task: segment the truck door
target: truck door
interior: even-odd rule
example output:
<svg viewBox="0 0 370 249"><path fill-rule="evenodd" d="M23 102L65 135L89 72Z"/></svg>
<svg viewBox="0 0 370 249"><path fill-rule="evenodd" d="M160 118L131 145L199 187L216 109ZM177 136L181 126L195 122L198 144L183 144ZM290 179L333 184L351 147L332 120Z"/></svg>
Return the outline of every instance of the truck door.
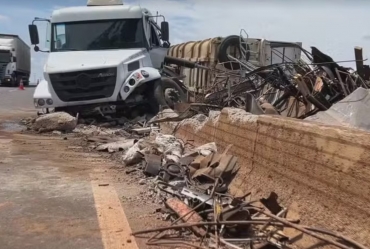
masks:
<svg viewBox="0 0 370 249"><path fill-rule="evenodd" d="M168 48L164 48L161 44L158 34L155 27L151 23L150 32L150 42L151 48L149 52L153 67L157 69L161 68L162 63L167 53Z"/></svg>

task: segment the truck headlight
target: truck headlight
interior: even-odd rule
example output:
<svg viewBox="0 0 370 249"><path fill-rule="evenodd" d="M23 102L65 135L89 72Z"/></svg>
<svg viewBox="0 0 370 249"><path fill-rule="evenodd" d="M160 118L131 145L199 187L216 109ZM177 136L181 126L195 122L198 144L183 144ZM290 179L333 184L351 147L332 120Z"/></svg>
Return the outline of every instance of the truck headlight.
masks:
<svg viewBox="0 0 370 249"><path fill-rule="evenodd" d="M130 86L134 86L136 82L135 79L131 78L128 83Z"/></svg>
<svg viewBox="0 0 370 249"><path fill-rule="evenodd" d="M38 98L37 103L39 106L44 106L45 104L45 100L43 99L39 99Z"/></svg>
<svg viewBox="0 0 370 249"><path fill-rule="evenodd" d="M141 73L144 78L148 78L149 77L149 73L146 71L145 70L141 70Z"/></svg>
<svg viewBox="0 0 370 249"><path fill-rule="evenodd" d="M46 102L48 105L52 105L53 104L53 100L51 99L47 99Z"/></svg>

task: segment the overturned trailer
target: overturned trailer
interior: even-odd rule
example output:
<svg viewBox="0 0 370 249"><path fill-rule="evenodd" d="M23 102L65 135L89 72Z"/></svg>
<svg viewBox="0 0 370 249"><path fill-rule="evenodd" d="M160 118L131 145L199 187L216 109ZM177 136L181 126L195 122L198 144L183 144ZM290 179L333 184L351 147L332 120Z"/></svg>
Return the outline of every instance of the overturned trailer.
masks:
<svg viewBox="0 0 370 249"><path fill-rule="evenodd" d="M192 41L179 44L170 47L167 54L168 56L198 63L196 64L207 68L197 67L191 68L187 66L175 65L171 63L166 63L179 74L184 76L184 83L188 88L190 93L201 94L207 93L215 84L219 75L219 70L234 72L240 69L240 65L235 62L230 62L229 54L235 57L240 57L244 50L244 56L252 68L256 68L276 64L287 62L297 63L301 57L301 42L291 42L271 41L263 39L249 38L244 38L238 35L233 35L226 37L219 37L211 38L199 41Z"/></svg>
<svg viewBox="0 0 370 249"><path fill-rule="evenodd" d="M363 79L351 69L338 65L332 58L315 47L311 47L311 52L304 49L301 43L282 42L260 39L244 38L242 34L223 38L219 37L196 42L189 42L172 46L168 51L165 61L165 67L183 76L184 83L188 88L188 101L202 102L223 107L238 107L255 114L266 113L266 109L271 109L275 113L285 116L303 119L320 111L328 110L331 105L342 99L359 87L369 88L370 84ZM262 105L266 106L265 110L259 109Z"/></svg>

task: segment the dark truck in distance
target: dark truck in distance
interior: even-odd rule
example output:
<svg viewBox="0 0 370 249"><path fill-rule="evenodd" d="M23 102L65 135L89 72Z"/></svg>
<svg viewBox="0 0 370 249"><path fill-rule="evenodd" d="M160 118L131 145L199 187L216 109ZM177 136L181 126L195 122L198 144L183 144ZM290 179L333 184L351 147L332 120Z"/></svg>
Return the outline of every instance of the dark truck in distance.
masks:
<svg viewBox="0 0 370 249"><path fill-rule="evenodd" d="M29 81L31 65L31 59L30 48L19 36L10 34L0 34L0 79L1 85L10 86L18 86L22 80L24 85L28 85Z"/></svg>

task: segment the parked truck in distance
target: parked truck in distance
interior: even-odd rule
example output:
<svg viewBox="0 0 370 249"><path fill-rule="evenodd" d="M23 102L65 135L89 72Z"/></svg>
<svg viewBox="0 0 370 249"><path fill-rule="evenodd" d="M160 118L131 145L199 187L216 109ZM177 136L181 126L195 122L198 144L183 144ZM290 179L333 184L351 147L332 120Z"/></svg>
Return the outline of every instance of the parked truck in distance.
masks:
<svg viewBox="0 0 370 249"><path fill-rule="evenodd" d="M23 80L24 85L28 85L29 81L31 66L31 59L30 48L19 36L11 34L0 34L0 79L1 85L12 86L18 86L21 80Z"/></svg>

